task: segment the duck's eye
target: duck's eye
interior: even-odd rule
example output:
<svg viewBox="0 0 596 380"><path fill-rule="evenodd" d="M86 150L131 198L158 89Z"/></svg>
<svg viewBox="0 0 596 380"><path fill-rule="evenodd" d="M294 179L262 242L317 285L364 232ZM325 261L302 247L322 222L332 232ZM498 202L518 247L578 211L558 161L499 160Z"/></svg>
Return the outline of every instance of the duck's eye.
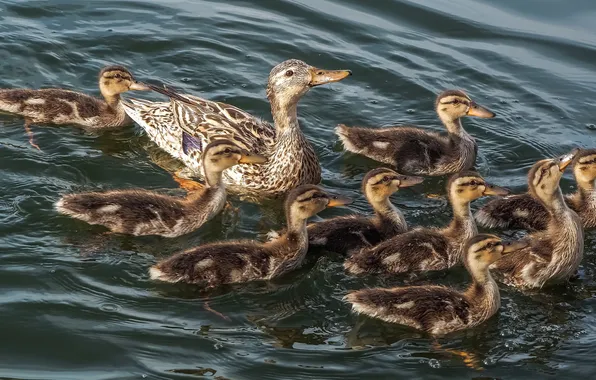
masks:
<svg viewBox="0 0 596 380"><path fill-rule="evenodd" d="M117 79L122 79L122 78L121 74L116 74L113 76Z"/></svg>
<svg viewBox="0 0 596 380"><path fill-rule="evenodd" d="M224 151L225 154L230 154L231 153L231 149L230 148L226 148Z"/></svg>
<svg viewBox="0 0 596 380"><path fill-rule="evenodd" d="M459 99L455 98L457 99L454 99L452 103L455 104L459 104L460 103Z"/></svg>
<svg viewBox="0 0 596 380"><path fill-rule="evenodd" d="M473 180L469 182L471 186L477 186L478 184L478 182L474 180Z"/></svg>
<svg viewBox="0 0 596 380"><path fill-rule="evenodd" d="M286 77L290 77L294 75L294 74L293 70L287 70L285 74Z"/></svg>
<svg viewBox="0 0 596 380"><path fill-rule="evenodd" d="M383 179L384 182L388 182L390 178L388 176L384 176Z"/></svg>

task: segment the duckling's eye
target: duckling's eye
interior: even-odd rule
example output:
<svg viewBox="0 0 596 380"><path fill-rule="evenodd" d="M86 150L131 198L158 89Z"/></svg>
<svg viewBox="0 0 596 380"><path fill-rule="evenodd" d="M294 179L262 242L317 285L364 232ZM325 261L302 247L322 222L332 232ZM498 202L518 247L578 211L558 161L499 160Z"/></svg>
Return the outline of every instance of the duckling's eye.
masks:
<svg viewBox="0 0 596 380"><path fill-rule="evenodd" d="M455 98L457 99L454 99L452 103L455 104L459 104L460 100L459 102L459 99Z"/></svg>
<svg viewBox="0 0 596 380"><path fill-rule="evenodd" d="M389 181L389 177L388 176L384 176L383 179L384 182L388 182Z"/></svg>
<svg viewBox="0 0 596 380"><path fill-rule="evenodd" d="M287 70L285 74L286 77L290 77L294 75L294 74L293 70Z"/></svg>
<svg viewBox="0 0 596 380"><path fill-rule="evenodd" d="M468 183L472 186L477 186L478 184L478 182L474 180L473 180Z"/></svg>
<svg viewBox="0 0 596 380"><path fill-rule="evenodd" d="M226 148L224 151L225 154L230 154L232 152L230 148Z"/></svg>
<svg viewBox="0 0 596 380"><path fill-rule="evenodd" d="M122 79L123 77L122 78L121 74L116 74L113 76L117 79Z"/></svg>

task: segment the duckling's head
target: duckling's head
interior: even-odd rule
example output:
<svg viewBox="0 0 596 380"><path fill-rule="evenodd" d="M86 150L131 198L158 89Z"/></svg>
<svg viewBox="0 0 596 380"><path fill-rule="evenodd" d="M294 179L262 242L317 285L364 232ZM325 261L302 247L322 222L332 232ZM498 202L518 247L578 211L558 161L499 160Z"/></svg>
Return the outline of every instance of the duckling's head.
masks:
<svg viewBox="0 0 596 380"><path fill-rule="evenodd" d="M269 76L267 90L267 96L272 103L283 104L294 104L312 87L339 81L352 74L350 70L324 70L313 67L300 60L290 59L279 64L272 69Z"/></svg>
<svg viewBox="0 0 596 380"><path fill-rule="evenodd" d="M490 265L501 258L503 254L515 251L527 247L529 243L525 240L506 242L502 241L498 236L490 234L478 234L468 240L464 249L466 253L465 261L465 265L471 273L485 272Z"/></svg>
<svg viewBox="0 0 596 380"><path fill-rule="evenodd" d="M585 188L593 188L596 177L596 149L581 149L577 154L573 160L573 168L574 176L580 187Z"/></svg>
<svg viewBox="0 0 596 380"><path fill-rule="evenodd" d="M473 171L465 171L453 175L450 179L448 185L448 192L451 203L456 204L469 203L483 196L494 195L505 195L509 194L509 190L498 186L487 183L479 174Z"/></svg>
<svg viewBox="0 0 596 380"><path fill-rule="evenodd" d="M409 187L420 183L425 179L422 177L401 175L391 169L385 168L378 168L370 171L366 174L362 182L362 190L371 204L379 203L384 201L400 188Z"/></svg>
<svg viewBox="0 0 596 380"><path fill-rule="evenodd" d="M349 204L352 201L348 198L330 194L315 185L301 185L291 191L286 198L285 207L286 214L290 222L302 222L313 216L328 207L335 207Z"/></svg>
<svg viewBox="0 0 596 380"><path fill-rule="evenodd" d="M107 97L112 97L131 90L142 91L150 91L150 88L144 84L135 80L133 76L125 67L116 65L104 67L100 72L99 77L99 86L102 94Z"/></svg>
<svg viewBox="0 0 596 380"><path fill-rule="evenodd" d="M571 164L575 155L578 153L575 149L573 152L554 159L546 159L538 161L530 170L528 174L528 185L530 193L536 198L547 204L550 204L550 200L557 195L561 195L561 191L559 186L560 180L563 175L565 168Z"/></svg>
<svg viewBox="0 0 596 380"><path fill-rule="evenodd" d="M466 94L460 90L447 90L438 95L435 106L436 106L436 110L442 120L456 120L466 116L473 116L483 118L492 118L497 115L486 108L477 104Z"/></svg>
<svg viewBox="0 0 596 380"><path fill-rule="evenodd" d="M237 164L263 164L268 160L263 156L253 153L239 147L232 142L226 139L217 139L208 144L204 150L203 161L205 169L205 172L221 172Z"/></svg>

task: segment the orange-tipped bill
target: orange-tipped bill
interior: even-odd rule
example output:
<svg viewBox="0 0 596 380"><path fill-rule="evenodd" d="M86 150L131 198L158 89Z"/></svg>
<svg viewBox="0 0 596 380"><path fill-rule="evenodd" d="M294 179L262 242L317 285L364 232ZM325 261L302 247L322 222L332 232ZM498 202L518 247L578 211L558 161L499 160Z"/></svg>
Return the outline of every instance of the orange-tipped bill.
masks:
<svg viewBox="0 0 596 380"><path fill-rule="evenodd" d="M136 82L135 80L129 87L129 89L135 91L150 91L151 89L150 87L145 84L141 82Z"/></svg>
<svg viewBox="0 0 596 380"><path fill-rule="evenodd" d="M263 164L267 162L268 160L267 158L261 155L253 153L246 151L244 151L239 161L237 161L241 164Z"/></svg>
<svg viewBox="0 0 596 380"><path fill-rule="evenodd" d="M564 155L559 158L558 163L559 169L562 173L566 168L566 167L570 165L575 157L579 151L580 150L576 148L569 153Z"/></svg>
<svg viewBox="0 0 596 380"><path fill-rule="evenodd" d="M471 102L466 115L471 116L483 118L493 118L497 115L495 113L482 106L479 105L474 102Z"/></svg>
<svg viewBox="0 0 596 380"><path fill-rule="evenodd" d="M337 207L347 205L353 202L350 198L334 195L330 196L330 200L327 206L328 207Z"/></svg>
<svg viewBox="0 0 596 380"><path fill-rule="evenodd" d="M338 82L352 74L350 70L324 70L313 67L310 69L311 75L311 80L309 84L312 87L321 85L329 83Z"/></svg>
<svg viewBox="0 0 596 380"><path fill-rule="evenodd" d="M397 179L401 182L400 183L399 188L406 187L410 187L421 183L424 181L424 177L414 176L399 175Z"/></svg>
<svg viewBox="0 0 596 380"><path fill-rule="evenodd" d="M489 184L485 184L485 189L483 193L483 195L489 195L504 196L509 194L510 190L495 185Z"/></svg>

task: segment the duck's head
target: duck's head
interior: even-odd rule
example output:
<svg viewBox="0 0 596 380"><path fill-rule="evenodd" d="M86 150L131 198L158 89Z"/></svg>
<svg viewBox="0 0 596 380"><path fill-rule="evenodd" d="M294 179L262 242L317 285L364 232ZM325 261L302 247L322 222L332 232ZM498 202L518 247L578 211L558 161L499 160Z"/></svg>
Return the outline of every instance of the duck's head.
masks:
<svg viewBox="0 0 596 380"><path fill-rule="evenodd" d="M553 197L562 193L559 186L560 180L563 175L565 168L571 164L578 151L575 150L570 153L554 159L546 159L538 161L530 170L528 174L528 185L530 193L536 198L548 204Z"/></svg>
<svg viewBox="0 0 596 380"><path fill-rule="evenodd" d="M329 70L319 69L309 65L302 61L294 59L289 59L277 65L271 70L268 81L267 92L267 96L271 101L275 101L280 104L288 104L297 103L300 98L312 87L339 81L351 75L351 71L347 70Z"/></svg>
<svg viewBox="0 0 596 380"><path fill-rule="evenodd" d="M99 74L99 85L101 93L106 97L112 97L131 90L140 91L148 91L152 90L148 86L141 82L136 81L134 77L124 66L112 65L103 68Z"/></svg>
<svg viewBox="0 0 596 380"><path fill-rule="evenodd" d="M468 240L464 249L466 253L465 264L468 269L471 273L476 273L488 270L490 265L501 258L503 254L506 254L527 247L529 243L525 240L506 242L501 240L498 236L490 234L478 234Z"/></svg>
<svg viewBox="0 0 596 380"><path fill-rule="evenodd" d="M447 90L438 95L435 106L436 106L436 111L442 120L456 120L466 116L473 116L483 118L492 118L496 116L494 113L486 108L475 103L467 94L460 90Z"/></svg>
<svg viewBox="0 0 596 380"><path fill-rule="evenodd" d="M237 164L262 164L268 161L266 157L253 153L239 147L231 141L224 139L217 139L208 144L205 149L203 155L203 161L205 168L205 172L221 172Z"/></svg>
<svg viewBox="0 0 596 380"><path fill-rule="evenodd" d="M590 189L594 187L594 182L596 179L596 149L580 149L575 156L573 160L573 170L574 176L580 187L586 189Z"/></svg>
<svg viewBox="0 0 596 380"><path fill-rule="evenodd" d="M349 198L331 194L323 190L319 187L315 185L301 185L291 191L286 198L285 207L286 214L289 220L291 225L304 221L320 212L326 208L346 205L352 202Z"/></svg>
<svg viewBox="0 0 596 380"><path fill-rule="evenodd" d="M465 171L453 175L450 179L448 185L448 193L452 204L461 204L471 202L483 196L496 195L505 195L509 194L509 190L498 186L487 183L479 174L473 171Z"/></svg>
<svg viewBox="0 0 596 380"><path fill-rule="evenodd" d="M391 169L385 168L378 168L370 171L366 174L362 182L362 190L370 203L380 203L384 201L388 198L400 188L410 187L423 182L424 178L422 177L401 175Z"/></svg>

